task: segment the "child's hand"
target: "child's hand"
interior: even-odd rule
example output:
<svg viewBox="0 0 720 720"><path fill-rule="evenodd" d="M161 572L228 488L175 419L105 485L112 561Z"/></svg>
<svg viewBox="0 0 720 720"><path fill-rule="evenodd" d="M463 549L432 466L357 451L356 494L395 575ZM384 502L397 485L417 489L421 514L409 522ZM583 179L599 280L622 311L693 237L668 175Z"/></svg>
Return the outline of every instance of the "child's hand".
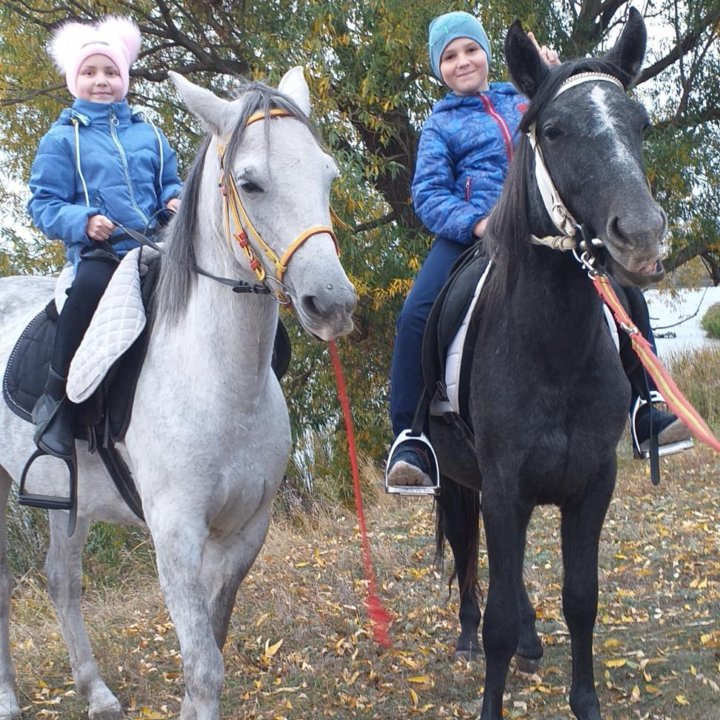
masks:
<svg viewBox="0 0 720 720"><path fill-rule="evenodd" d="M486 229L488 218L486 217L481 220L477 222L473 228L473 235L478 238L482 237Z"/></svg>
<svg viewBox="0 0 720 720"><path fill-rule="evenodd" d="M561 64L558 53L554 50L545 45L540 46L533 33L531 32L526 33L535 46L542 61L548 65L557 65Z"/></svg>
<svg viewBox="0 0 720 720"><path fill-rule="evenodd" d="M100 242L108 240L115 227L111 220L105 216L99 214L90 217L87 222L86 233L91 239L97 242Z"/></svg>
<svg viewBox="0 0 720 720"><path fill-rule="evenodd" d="M174 213L178 212L180 205L180 198L172 198L166 203L166 207L170 212Z"/></svg>

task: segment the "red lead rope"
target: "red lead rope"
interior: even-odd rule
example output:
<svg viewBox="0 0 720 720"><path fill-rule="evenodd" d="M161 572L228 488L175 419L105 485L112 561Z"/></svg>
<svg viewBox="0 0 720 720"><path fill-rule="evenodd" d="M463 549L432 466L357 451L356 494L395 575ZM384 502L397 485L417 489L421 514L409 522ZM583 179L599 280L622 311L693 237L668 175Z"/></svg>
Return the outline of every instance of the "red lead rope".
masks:
<svg viewBox="0 0 720 720"><path fill-rule="evenodd" d="M654 353L650 344L633 322L618 299L607 276L600 274L593 274L592 280L597 291L623 329L629 334L632 346L648 373L652 378L668 406L687 426L697 439L720 452L720 443L702 418L679 389Z"/></svg>
<svg viewBox="0 0 720 720"><path fill-rule="evenodd" d="M366 605L373 627L373 635L376 642L388 648L391 644L388 632L388 627L391 617L382 604L377 592L377 584L372 562L363 508L356 451L353 427L348 396L337 347L334 341L329 341L329 350L338 388L338 395L344 417L353 482L357 515L361 535L364 570L368 586Z"/></svg>

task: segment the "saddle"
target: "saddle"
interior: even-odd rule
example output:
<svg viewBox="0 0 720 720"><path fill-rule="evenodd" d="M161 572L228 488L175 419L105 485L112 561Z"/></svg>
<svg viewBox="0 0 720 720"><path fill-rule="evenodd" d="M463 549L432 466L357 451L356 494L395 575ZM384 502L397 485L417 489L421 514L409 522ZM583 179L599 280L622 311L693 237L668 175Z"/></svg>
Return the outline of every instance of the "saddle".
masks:
<svg viewBox="0 0 720 720"><path fill-rule="evenodd" d="M139 518L144 520L141 501L130 472L116 448L116 444L124 439L131 418L136 386L147 350L152 324L153 295L160 267L161 256L157 254L142 260L143 271L140 290L147 319L145 326L127 351L115 361L90 395L77 405L75 416L75 438L88 441L88 451L98 453L121 495L130 508ZM2 388L5 401L12 411L24 420L32 423L32 410L44 390L52 357L59 316L55 298L32 319L19 338L10 356L3 379ZM271 366L280 380L288 369L291 357L291 343L286 327L278 320ZM38 496L39 501L24 503L47 507L51 506L39 504L44 496Z"/></svg>
<svg viewBox="0 0 720 720"><path fill-rule="evenodd" d="M416 411L410 436L418 436L426 430L438 455L443 474L456 478L457 474L479 473L473 446L473 433L468 417L467 399L471 365L470 358L477 334L476 325L473 321L481 307L481 291L493 267L481 244L477 243L464 252L455 263L448 279L436 299L430 312L423 337L422 362L424 390ZM452 457L443 457L442 446L453 448Z"/></svg>

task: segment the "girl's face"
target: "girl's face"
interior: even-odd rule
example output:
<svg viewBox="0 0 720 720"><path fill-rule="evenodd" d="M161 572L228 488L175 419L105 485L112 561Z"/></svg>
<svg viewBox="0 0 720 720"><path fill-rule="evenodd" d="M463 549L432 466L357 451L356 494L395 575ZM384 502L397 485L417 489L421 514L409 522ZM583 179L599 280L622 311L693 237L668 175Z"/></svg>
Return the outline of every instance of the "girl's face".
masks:
<svg viewBox="0 0 720 720"><path fill-rule="evenodd" d="M467 38L457 38L447 45L441 56L440 63L440 70L444 83L458 95L473 95L488 89L488 66L486 53L475 40Z"/></svg>
<svg viewBox="0 0 720 720"><path fill-rule="evenodd" d="M123 100L123 82L117 67L107 56L96 54L88 57L80 67L77 80L77 95L80 99L103 103L119 102Z"/></svg>

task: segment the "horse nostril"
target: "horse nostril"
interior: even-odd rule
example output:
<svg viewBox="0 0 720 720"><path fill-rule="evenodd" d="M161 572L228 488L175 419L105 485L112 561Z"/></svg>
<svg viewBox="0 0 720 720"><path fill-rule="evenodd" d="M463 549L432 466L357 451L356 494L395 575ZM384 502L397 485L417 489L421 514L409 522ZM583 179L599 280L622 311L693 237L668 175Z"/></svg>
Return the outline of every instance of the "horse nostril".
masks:
<svg viewBox="0 0 720 720"><path fill-rule="evenodd" d="M310 315L317 316L322 314L317 302L315 296L310 295L306 295L302 297L301 302L302 307L305 312Z"/></svg>

